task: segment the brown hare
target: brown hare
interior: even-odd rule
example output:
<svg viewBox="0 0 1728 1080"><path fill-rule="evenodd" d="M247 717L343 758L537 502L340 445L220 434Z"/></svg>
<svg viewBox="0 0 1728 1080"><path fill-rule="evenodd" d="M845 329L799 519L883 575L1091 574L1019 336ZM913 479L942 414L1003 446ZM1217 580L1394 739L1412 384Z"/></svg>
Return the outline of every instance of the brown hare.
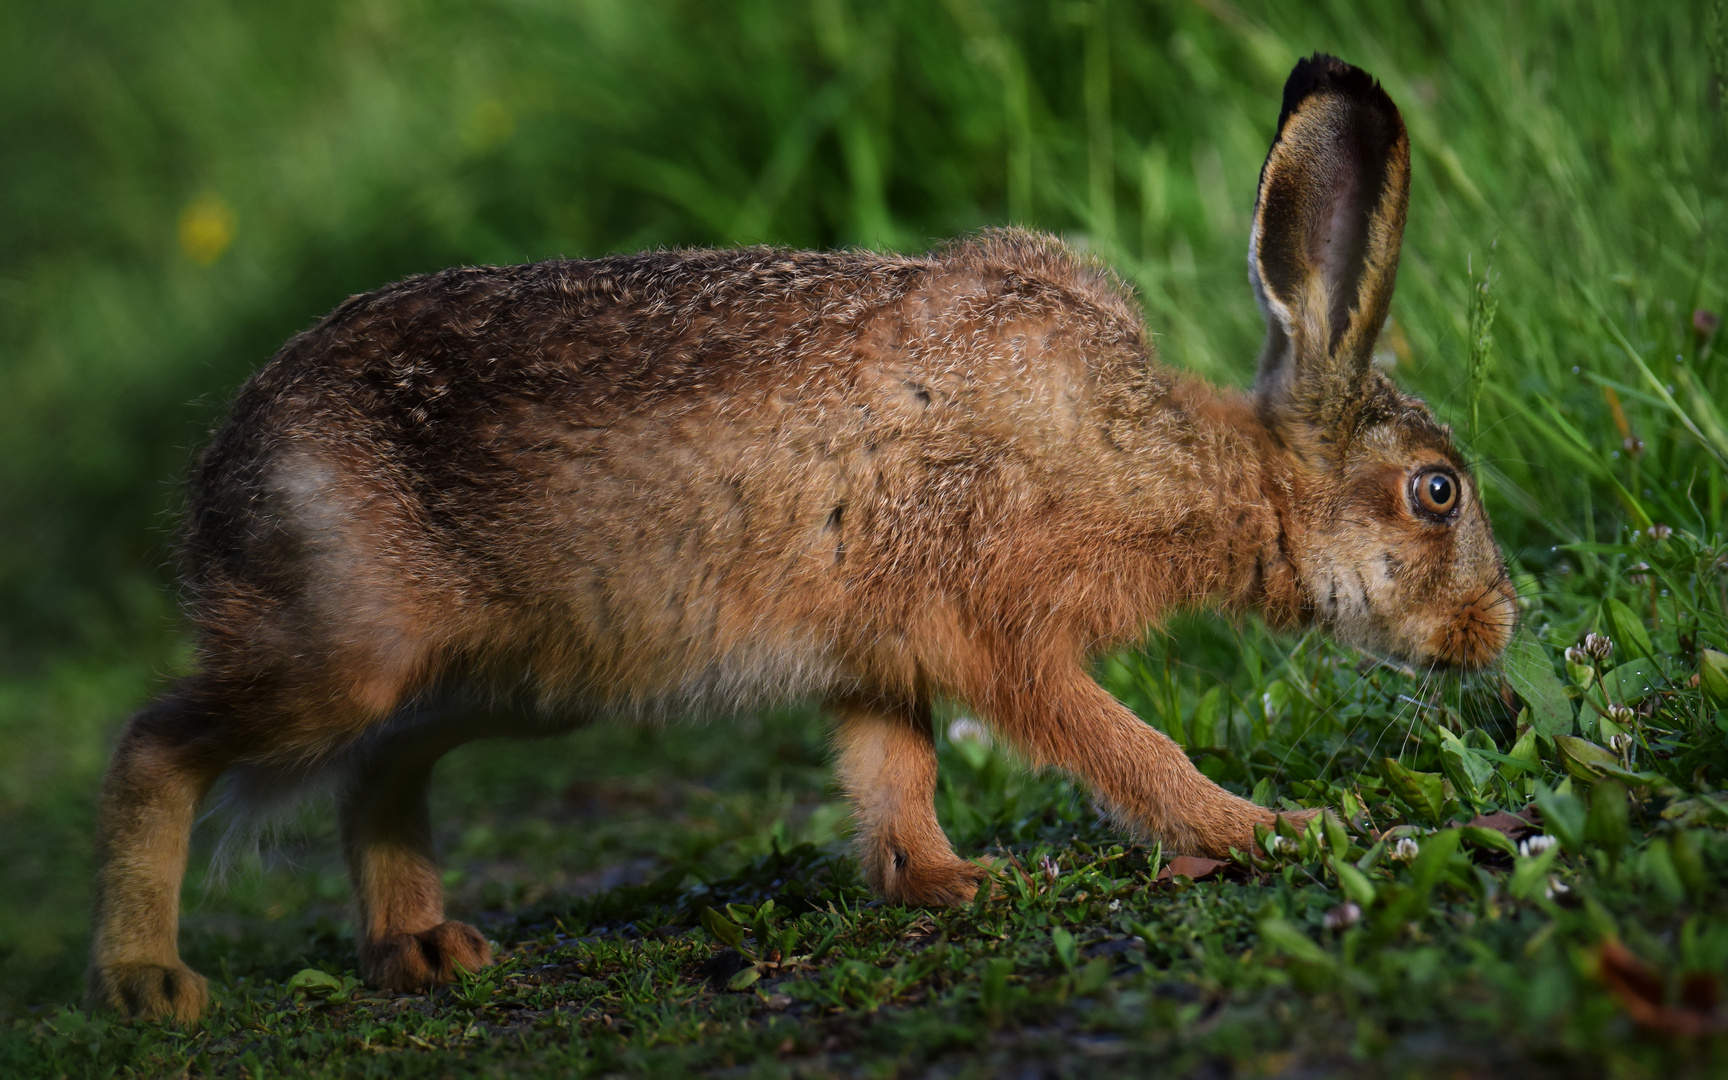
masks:
<svg viewBox="0 0 1728 1080"><path fill-rule="evenodd" d="M884 901L936 905L966 902L983 872L955 855L934 814L933 700L962 700L1030 761L1062 768L1088 784L1126 826L1182 852L1224 854L1274 815L1208 782L1174 743L1117 702L1087 675L1090 655L1139 637L1171 610L1205 604L1285 627L1322 626L1349 643L1431 667L1492 663L1511 635L1515 599L1467 465L1424 405L1398 391L1369 361L1393 293L1409 180L1408 140L1398 110L1370 75L1319 55L1295 66L1259 186L1248 262L1269 331L1252 392L1223 391L1159 366L1133 296L1107 271L1045 236L992 231L925 257L774 250L683 251L432 273L349 300L257 371L192 471L182 550L197 669L131 718L102 789L90 1000L135 1016L194 1019L206 1003L205 981L177 956L179 896L195 809L229 770L242 794L335 775L364 977L382 989L424 989L491 960L482 935L445 917L425 793L434 762L457 744L491 734L543 734L602 718L725 714L795 698L825 702L837 726L838 776L856 808L857 855Z"/></svg>

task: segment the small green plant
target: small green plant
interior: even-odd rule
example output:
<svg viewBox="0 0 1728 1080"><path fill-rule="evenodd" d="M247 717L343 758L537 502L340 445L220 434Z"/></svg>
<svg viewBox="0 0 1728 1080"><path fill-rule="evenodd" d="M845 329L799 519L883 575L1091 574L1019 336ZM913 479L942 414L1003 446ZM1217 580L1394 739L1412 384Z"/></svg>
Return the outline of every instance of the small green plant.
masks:
<svg viewBox="0 0 1728 1080"><path fill-rule="evenodd" d="M1475 446L1480 435L1480 406L1484 398L1493 368L1494 346L1493 326L1498 310L1499 299L1493 290L1492 262L1485 260L1481 278L1477 280L1472 269L1469 276L1470 284L1466 363L1470 424L1470 443Z"/></svg>

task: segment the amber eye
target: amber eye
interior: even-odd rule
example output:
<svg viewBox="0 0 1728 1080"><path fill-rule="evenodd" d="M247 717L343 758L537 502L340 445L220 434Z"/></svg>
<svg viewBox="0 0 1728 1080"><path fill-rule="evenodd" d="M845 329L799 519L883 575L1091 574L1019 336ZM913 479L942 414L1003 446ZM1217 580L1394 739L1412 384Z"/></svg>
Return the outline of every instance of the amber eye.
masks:
<svg viewBox="0 0 1728 1080"><path fill-rule="evenodd" d="M1416 477L1413 487L1414 500L1418 509L1429 515L1443 516L1451 513L1457 505L1459 485L1451 473L1443 470L1431 469L1421 473Z"/></svg>

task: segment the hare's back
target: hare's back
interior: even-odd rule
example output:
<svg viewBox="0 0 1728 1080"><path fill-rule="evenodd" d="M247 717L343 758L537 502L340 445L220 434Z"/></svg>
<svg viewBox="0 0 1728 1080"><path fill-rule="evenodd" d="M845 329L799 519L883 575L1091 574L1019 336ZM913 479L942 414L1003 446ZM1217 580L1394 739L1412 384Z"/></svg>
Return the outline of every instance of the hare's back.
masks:
<svg viewBox="0 0 1728 1080"><path fill-rule="evenodd" d="M428 507L427 525L445 524L457 506L474 502L490 513L518 493L512 477L591 467L604 445L627 444L639 460L649 437L668 455L723 449L791 458L809 449L803 442L863 421L888 437L1038 438L1041 414L1086 392L1084 366L1139 347L1139 323L1122 292L1046 238L988 236L933 258L906 258L862 252L813 253L763 249L667 252L499 268L464 268L418 277L352 299L288 345L248 383L193 475L194 532L201 508L230 521L257 504L257 485L279 459L317 455L323 466Z"/></svg>
<svg viewBox="0 0 1728 1080"><path fill-rule="evenodd" d="M654 253L589 261L556 261L513 267L462 268L414 278L351 299L288 344L240 390L229 419L206 448L191 478L191 532L241 520L285 460L316 456L322 467L429 505L484 493L539 458L562 458L594 431L676 415L733 398L750 383L801 384L803 363L859 309L881 305L927 268L917 262L847 254L829 255L744 250Z"/></svg>
<svg viewBox="0 0 1728 1080"><path fill-rule="evenodd" d="M602 657L629 655L659 683L686 680L693 665L724 681L722 658L778 640L802 643L769 666L809 673L831 665L808 642L877 634L853 616L876 568L892 565L901 576L876 610L890 623L917 594L907 577L956 557L954 538L979 531L978 506L1003 504L1002 490L1049 425L1073 427L1090 362L1138 342L1137 324L1117 297L1077 270L1067 277L1042 241L1029 265L964 249L936 259L764 250L656 253L591 261L444 271L354 298L289 345L247 385L195 474L186 543L195 595L262 595L299 611L296 625L353 629L354 619L392 620L399 635L437 626L444 639L532 637L537 669L592 672Z"/></svg>

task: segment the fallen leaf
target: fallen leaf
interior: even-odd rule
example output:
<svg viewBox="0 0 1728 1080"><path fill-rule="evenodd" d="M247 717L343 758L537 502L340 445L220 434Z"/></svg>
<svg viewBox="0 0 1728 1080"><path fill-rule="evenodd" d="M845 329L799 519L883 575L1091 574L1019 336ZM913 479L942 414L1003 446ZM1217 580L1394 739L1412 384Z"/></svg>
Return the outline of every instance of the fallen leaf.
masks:
<svg viewBox="0 0 1728 1080"><path fill-rule="evenodd" d="M1639 1027L1669 1035L1699 1037L1728 1031L1728 1017L1717 1010L1720 991L1716 975L1706 972L1690 972L1682 981L1681 1002L1677 1005L1667 1005L1664 982L1659 973L1614 939L1604 940L1599 952L1598 969L1601 978Z"/></svg>
<svg viewBox="0 0 1728 1080"><path fill-rule="evenodd" d="M1161 869L1156 878L1157 881L1165 881L1179 875L1195 880L1200 880L1213 874L1225 866L1223 862L1207 858L1183 855L1175 857Z"/></svg>
<svg viewBox="0 0 1728 1080"><path fill-rule="evenodd" d="M1527 817L1502 811L1496 811L1489 814L1479 815L1467 824L1472 827L1491 829L1503 834L1509 839L1515 842L1536 831L1538 827ZM1526 808L1525 813L1530 813L1530 808Z"/></svg>
<svg viewBox="0 0 1728 1080"><path fill-rule="evenodd" d="M1715 973L1707 971L1695 971L1687 974L1682 978L1681 989L1681 1000L1684 1005L1696 1011L1713 1012L1719 1003L1721 992L1720 980Z"/></svg>

